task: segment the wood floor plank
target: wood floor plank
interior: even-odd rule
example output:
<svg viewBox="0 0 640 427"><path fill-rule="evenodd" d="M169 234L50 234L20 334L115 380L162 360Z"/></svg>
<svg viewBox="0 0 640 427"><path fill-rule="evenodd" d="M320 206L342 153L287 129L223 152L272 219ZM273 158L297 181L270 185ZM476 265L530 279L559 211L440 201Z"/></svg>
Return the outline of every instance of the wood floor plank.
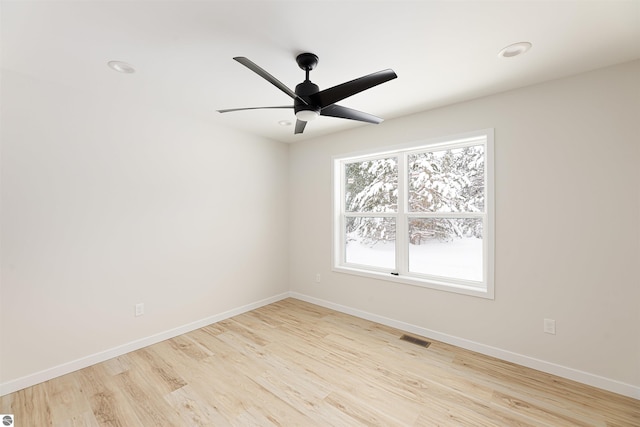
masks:
<svg viewBox="0 0 640 427"><path fill-rule="evenodd" d="M334 392L325 399L328 403L334 406L340 411L364 425L369 426L378 426L383 427L404 425L392 416L395 414L386 414L356 398L352 395L338 392Z"/></svg>
<svg viewBox="0 0 640 427"><path fill-rule="evenodd" d="M306 426L380 426L636 427L640 426L640 401L570 381L433 340L427 349L399 339L403 331L293 299L286 299L260 308L0 398L0 412L15 414L16 425L37 427L116 426Z"/></svg>
<svg viewBox="0 0 640 427"><path fill-rule="evenodd" d="M16 423L24 423L25 419L30 425L37 426L53 426L51 414L51 403L46 390L46 383L42 383L32 387L26 388L17 392L7 396L3 396L3 401L9 402L9 405L3 404L2 406L4 414L13 414Z"/></svg>
<svg viewBox="0 0 640 427"><path fill-rule="evenodd" d="M130 367L129 358L130 360L131 353L129 353L106 361L101 364L104 370L108 375L113 376L121 373L127 371Z"/></svg>
<svg viewBox="0 0 640 427"><path fill-rule="evenodd" d="M90 410L75 415L69 419L64 420L59 422L54 422L52 427L100 427L92 411Z"/></svg>
<svg viewBox="0 0 640 427"><path fill-rule="evenodd" d="M229 421L215 408L209 405L191 386L187 385L164 396L165 399L178 414L183 425L188 426L204 427L213 425L218 426L228 425Z"/></svg>
<svg viewBox="0 0 640 427"><path fill-rule="evenodd" d="M144 426L179 425L179 418L176 411L170 410L163 405L158 390L146 380L145 373L135 369L131 369L113 377L116 385L121 392L131 403L131 407Z"/></svg>
<svg viewBox="0 0 640 427"><path fill-rule="evenodd" d="M71 422L76 414L83 414L91 411L90 405L77 381L77 377L65 375L43 383L46 391L51 409L51 421L53 425Z"/></svg>
<svg viewBox="0 0 640 427"><path fill-rule="evenodd" d="M115 376L109 375L104 364L99 364L84 369L78 372L78 381L83 391L87 398L96 420L100 426L121 427L132 427L143 426L132 407L129 400L122 394L114 380ZM38 426L35 423L29 425ZM75 376L75 373L70 374Z"/></svg>

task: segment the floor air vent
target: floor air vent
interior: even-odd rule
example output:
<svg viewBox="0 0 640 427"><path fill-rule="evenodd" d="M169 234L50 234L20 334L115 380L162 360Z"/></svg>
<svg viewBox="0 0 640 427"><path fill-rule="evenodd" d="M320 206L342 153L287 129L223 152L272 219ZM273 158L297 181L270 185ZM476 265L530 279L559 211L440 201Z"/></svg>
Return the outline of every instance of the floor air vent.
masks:
<svg viewBox="0 0 640 427"><path fill-rule="evenodd" d="M431 343L425 340L411 336L404 334L399 338L402 340L427 348Z"/></svg>

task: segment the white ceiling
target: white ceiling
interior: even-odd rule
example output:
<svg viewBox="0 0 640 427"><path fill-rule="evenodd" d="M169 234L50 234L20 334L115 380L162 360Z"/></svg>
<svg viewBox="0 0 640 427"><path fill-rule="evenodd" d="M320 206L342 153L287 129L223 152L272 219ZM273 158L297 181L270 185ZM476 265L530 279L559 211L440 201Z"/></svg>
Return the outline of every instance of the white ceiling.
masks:
<svg viewBox="0 0 640 427"><path fill-rule="evenodd" d="M96 96L118 96L122 103L163 108L280 141L293 142L357 126L377 126L323 116L308 124L303 135L293 136L293 127L278 126L278 120L295 120L292 110L261 110L218 114L216 109L291 104L291 98L231 58L238 55L248 57L292 89L305 78L295 61L296 54L307 51L319 55L319 65L311 74L311 80L323 89L382 69L393 68L399 78L341 101L340 105L361 110L387 119L640 58L640 1L330 1L231 1L85 1L59 2L1 1L2 68L76 88ZM497 52L508 44L527 40L534 45L524 56L508 59L498 58ZM106 67L109 60L130 62L137 70L135 74L119 74Z"/></svg>

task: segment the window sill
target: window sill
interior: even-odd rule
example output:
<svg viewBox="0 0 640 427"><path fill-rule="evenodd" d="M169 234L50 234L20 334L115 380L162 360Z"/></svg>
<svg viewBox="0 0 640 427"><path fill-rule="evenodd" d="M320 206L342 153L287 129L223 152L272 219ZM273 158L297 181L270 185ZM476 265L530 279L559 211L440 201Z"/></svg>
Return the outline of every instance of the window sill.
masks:
<svg viewBox="0 0 640 427"><path fill-rule="evenodd" d="M493 288L490 286L486 288L458 283L444 282L429 279L425 279L414 277L400 276L396 276L390 273L378 272L343 266L333 267L335 272L348 274L407 285L415 286L466 295L489 299L494 299Z"/></svg>

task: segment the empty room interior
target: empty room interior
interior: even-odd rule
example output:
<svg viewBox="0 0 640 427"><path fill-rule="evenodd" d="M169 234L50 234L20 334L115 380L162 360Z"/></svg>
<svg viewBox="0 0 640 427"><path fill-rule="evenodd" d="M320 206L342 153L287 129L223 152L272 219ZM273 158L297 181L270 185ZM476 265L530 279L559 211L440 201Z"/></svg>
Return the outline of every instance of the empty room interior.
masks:
<svg viewBox="0 0 640 427"><path fill-rule="evenodd" d="M1 1L0 162L0 416L4 425L33 426L640 426L640 1L170 1Z"/></svg>

